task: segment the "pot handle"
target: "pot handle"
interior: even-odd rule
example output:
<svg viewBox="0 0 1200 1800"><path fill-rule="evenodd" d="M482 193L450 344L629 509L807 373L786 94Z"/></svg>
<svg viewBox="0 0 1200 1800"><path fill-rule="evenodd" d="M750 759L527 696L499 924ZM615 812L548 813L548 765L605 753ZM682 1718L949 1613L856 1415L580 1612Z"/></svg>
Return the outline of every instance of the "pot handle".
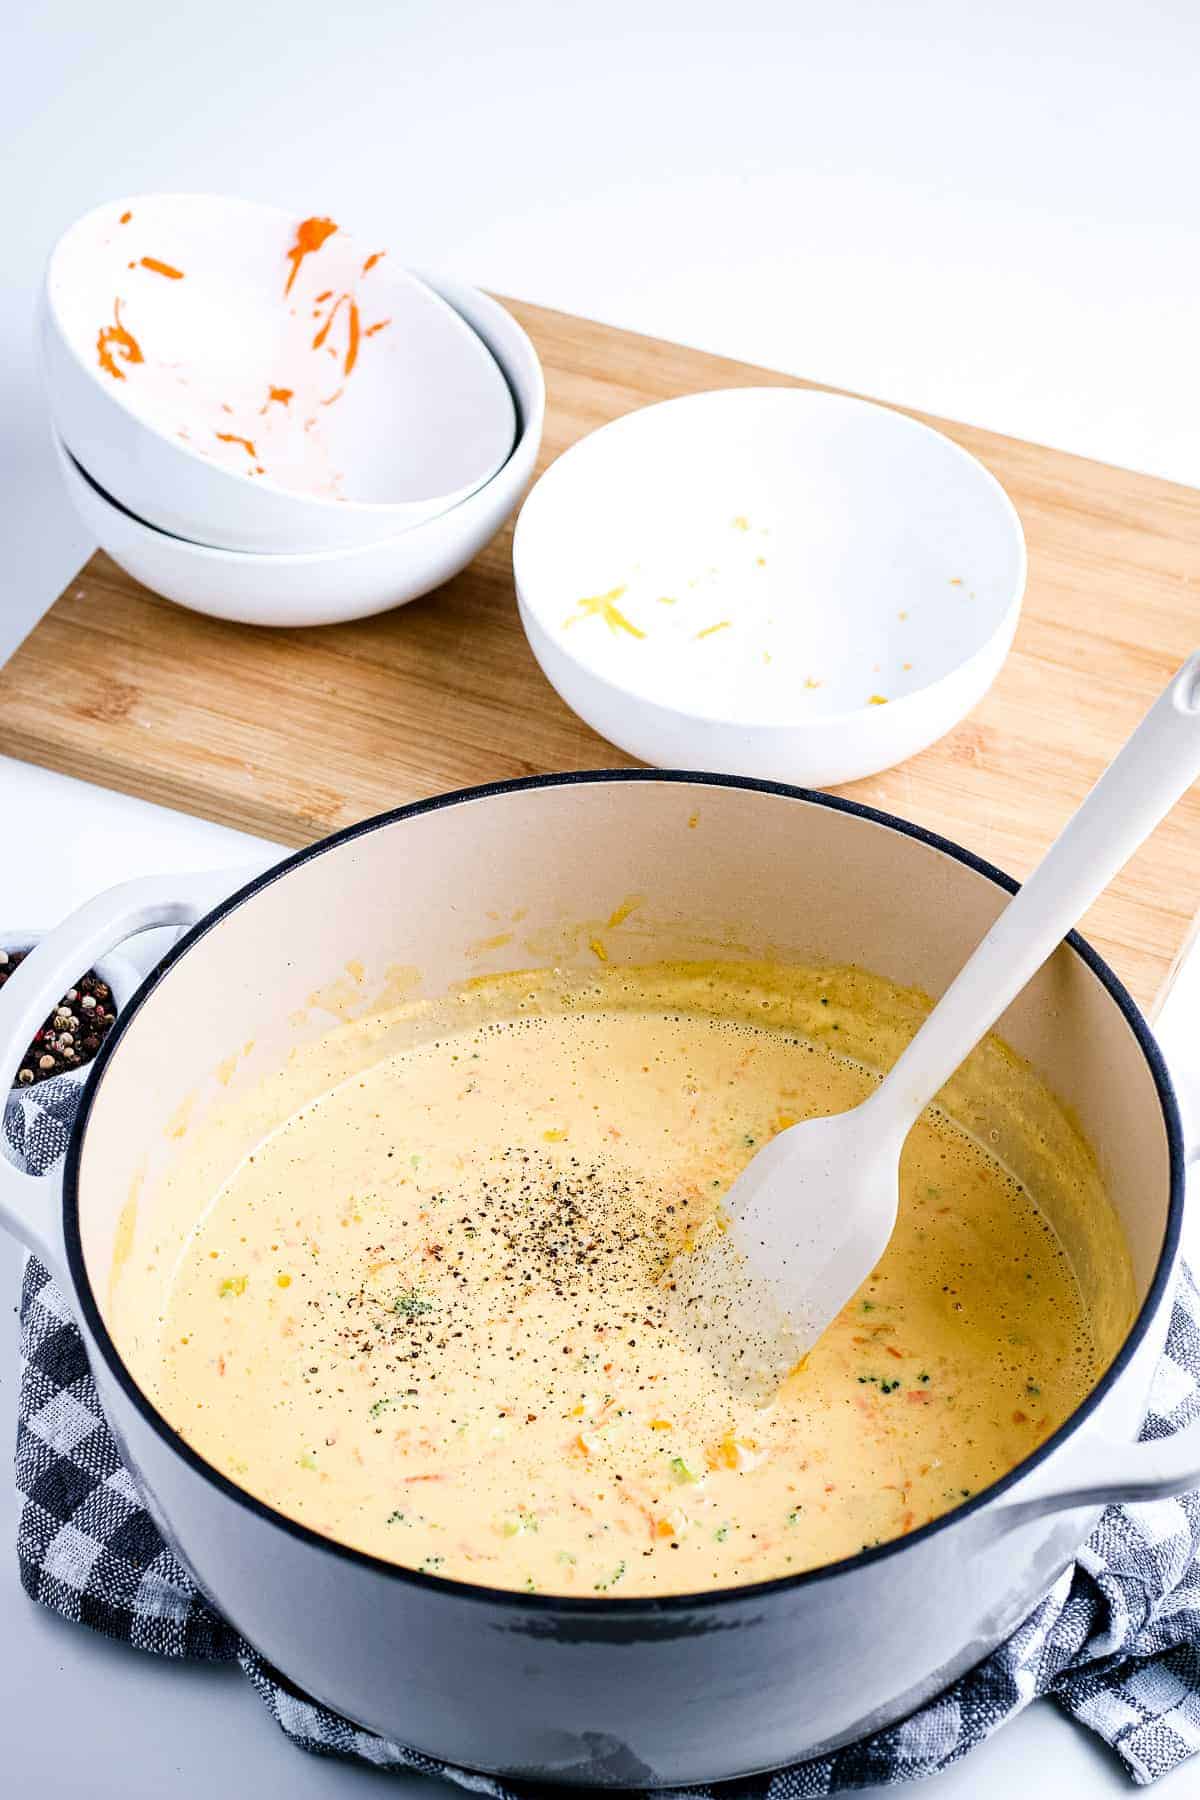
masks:
<svg viewBox="0 0 1200 1800"><path fill-rule="evenodd" d="M101 957L132 936L163 926L191 927L221 901L261 871L257 868L146 877L112 887L83 905L33 948L0 991L0 1094L6 1104L21 1057L51 1009L71 983ZM61 1272L64 1262L61 1220L62 1166L39 1178L17 1168L0 1141L0 1225L8 1229L55 1272Z"/></svg>
<svg viewBox="0 0 1200 1800"><path fill-rule="evenodd" d="M1010 1523L1075 1508L1095 1508L1114 1503L1137 1503L1165 1499L1200 1489L1200 1420L1166 1437L1132 1443L1105 1437L1090 1437L1065 1467L1050 1466L1024 1481L1000 1503Z"/></svg>
<svg viewBox="0 0 1200 1800"><path fill-rule="evenodd" d="M1093 1508L1115 1503L1139 1503L1174 1497L1200 1488L1200 1423L1199 1419L1183 1429L1162 1438L1130 1442L1103 1436L1086 1436L1061 1468L1054 1461L1024 1480L1001 1503L1004 1518L1012 1522L1076 1508ZM1184 1126L1184 1159L1190 1169L1200 1162L1200 1080L1193 1069L1181 1070L1172 1058ZM1189 1175L1189 1201L1195 1205L1197 1197L1191 1186L1199 1177Z"/></svg>

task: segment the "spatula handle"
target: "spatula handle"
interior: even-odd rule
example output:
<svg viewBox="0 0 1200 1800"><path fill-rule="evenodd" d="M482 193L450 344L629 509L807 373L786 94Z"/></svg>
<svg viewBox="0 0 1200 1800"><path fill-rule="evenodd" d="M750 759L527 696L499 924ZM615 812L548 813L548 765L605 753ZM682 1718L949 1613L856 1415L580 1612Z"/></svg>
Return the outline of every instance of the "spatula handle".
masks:
<svg viewBox="0 0 1200 1800"><path fill-rule="evenodd" d="M988 932L874 1097L895 1128L905 1131L1151 832L1200 774L1200 650L1189 658L1075 813L1043 859Z"/></svg>

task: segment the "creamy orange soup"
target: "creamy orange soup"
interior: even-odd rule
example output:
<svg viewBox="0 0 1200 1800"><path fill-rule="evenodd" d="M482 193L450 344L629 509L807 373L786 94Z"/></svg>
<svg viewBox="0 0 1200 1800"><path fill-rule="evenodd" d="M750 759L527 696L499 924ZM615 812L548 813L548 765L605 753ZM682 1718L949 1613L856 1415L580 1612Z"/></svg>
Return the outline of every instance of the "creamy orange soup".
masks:
<svg viewBox="0 0 1200 1800"><path fill-rule="evenodd" d="M932 1109L912 1132L903 1157L900 1216L890 1248L804 1364L765 1406L734 1392L696 1349L671 1331L662 1274L757 1148L791 1121L852 1107L878 1076L841 1050L864 1039L851 981L793 977L785 1007L756 970L715 976L624 973L551 1004L508 983L390 1053L346 1059L355 1026L331 1039L325 1091L308 1066L302 1103L290 1109L277 1079L262 1137L204 1203L175 1260L150 1379L156 1402L204 1457L273 1507L344 1543L416 1569L510 1589L595 1596L699 1590L797 1573L914 1530L1002 1475L1052 1432L1081 1400L1110 1352L1097 1341L1072 1260L1038 1199L957 1122ZM1076 1190L1093 1178L1079 1140Z"/></svg>

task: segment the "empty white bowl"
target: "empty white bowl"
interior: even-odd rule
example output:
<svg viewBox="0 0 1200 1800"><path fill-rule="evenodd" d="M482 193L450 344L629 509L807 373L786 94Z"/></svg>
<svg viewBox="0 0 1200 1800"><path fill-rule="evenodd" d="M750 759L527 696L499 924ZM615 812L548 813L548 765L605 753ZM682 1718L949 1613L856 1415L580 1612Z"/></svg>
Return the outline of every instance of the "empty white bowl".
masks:
<svg viewBox="0 0 1200 1800"><path fill-rule="evenodd" d="M1021 524L1005 492L984 467L945 436L897 412L853 398L801 389L763 388L701 393L629 413L577 443L542 475L520 513L514 539L514 570L521 615L532 650L561 698L603 736L646 762L826 786L868 775L906 758L941 737L979 700L997 674L1013 638L1025 583L1026 559Z"/></svg>
<svg viewBox="0 0 1200 1800"><path fill-rule="evenodd" d="M113 560L152 591L188 607L223 619L268 626L312 626L370 615L419 597L459 573L498 531L517 504L535 466L544 421L545 387L539 360L527 334L499 304L470 287L440 277L428 279L483 339L505 371L520 417L519 437L512 455L493 479L451 510L384 541L350 549L295 555L261 555L208 548L159 531L131 514L100 488L60 440L56 440L66 488L83 522Z"/></svg>
<svg viewBox="0 0 1200 1800"><path fill-rule="evenodd" d="M325 218L304 219L242 200L205 195L146 195L101 205L71 227L51 252L40 308L41 343L52 418L60 435L103 489L150 525L214 547L259 552L318 551L379 541L445 511L489 480L513 450L516 422L510 389L487 346L456 311L376 242L360 242Z"/></svg>

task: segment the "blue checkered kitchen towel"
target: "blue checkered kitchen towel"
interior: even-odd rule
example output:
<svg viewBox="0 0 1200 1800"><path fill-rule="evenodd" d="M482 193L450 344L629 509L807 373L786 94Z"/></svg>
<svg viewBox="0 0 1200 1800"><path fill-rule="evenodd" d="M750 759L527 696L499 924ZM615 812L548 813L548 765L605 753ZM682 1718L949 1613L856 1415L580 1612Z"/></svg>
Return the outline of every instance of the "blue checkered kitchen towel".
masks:
<svg viewBox="0 0 1200 1800"><path fill-rule="evenodd" d="M1039 1695L1048 1695L1113 1747L1136 1783L1152 1782L1200 1749L1200 1494L1177 1500L1108 1509L1085 1549L1005 1646L910 1718L851 1747L771 1775L725 1784L714 1793L736 1800L796 1800L930 1775L956 1762ZM72 1620L162 1657L237 1661L279 1726L300 1749L389 1769L437 1775L472 1791L521 1800L547 1792L533 1784L509 1783L435 1764L429 1758L357 1728L294 1690L202 1600L186 1570L158 1536L107 1427L67 1299L36 1259L27 1262L20 1312L22 1360L15 1480L22 1498L18 1548L22 1580L30 1597ZM1200 1415L1200 1291L1186 1273L1178 1293L1143 1435L1166 1436ZM63 1153L79 1090L68 1081L54 1079L9 1100L4 1119L11 1153L33 1172L44 1172Z"/></svg>

